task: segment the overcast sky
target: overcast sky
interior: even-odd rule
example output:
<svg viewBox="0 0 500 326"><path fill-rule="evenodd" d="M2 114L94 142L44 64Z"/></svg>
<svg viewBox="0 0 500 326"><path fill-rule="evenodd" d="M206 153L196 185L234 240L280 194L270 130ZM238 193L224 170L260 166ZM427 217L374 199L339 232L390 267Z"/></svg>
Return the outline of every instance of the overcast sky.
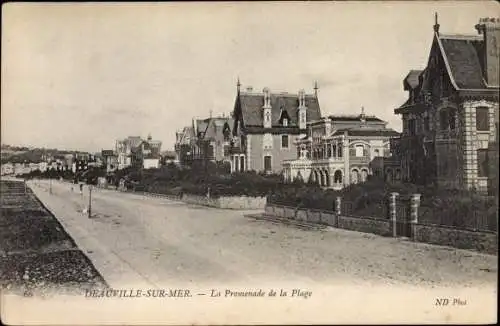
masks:
<svg viewBox="0 0 500 326"><path fill-rule="evenodd" d="M69 4L63 5L9 4L3 8L2 43L2 70L1 135L3 144L39 146L98 151L104 148L114 148L115 140L130 135L147 136L150 132L154 138L163 141L163 149L173 149L175 131L191 123L192 117L208 117L211 109L214 115L230 112L233 107L238 75L244 87L251 85L256 91L268 86L275 91L297 92L301 87L311 94L315 79L319 85L319 99L323 115L358 113L363 105L367 114L374 114L388 121L391 127L400 130L400 120L392 110L406 100L401 81L410 69L425 68L433 35L434 12L438 12L441 32L477 34L474 28L480 17L499 16L499 7L495 2L473 2L373 3L252 3L102 4Z"/></svg>

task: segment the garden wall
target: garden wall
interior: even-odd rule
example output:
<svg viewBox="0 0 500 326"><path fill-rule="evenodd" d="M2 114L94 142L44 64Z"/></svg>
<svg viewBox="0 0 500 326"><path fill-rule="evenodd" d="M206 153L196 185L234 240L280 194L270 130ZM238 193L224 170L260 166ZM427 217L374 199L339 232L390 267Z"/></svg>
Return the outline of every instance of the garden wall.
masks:
<svg viewBox="0 0 500 326"><path fill-rule="evenodd" d="M272 216L314 223L324 224L343 229L367 233L371 233L383 236L393 236L393 225L391 220L378 218L366 217L351 217L342 215L338 216L333 212L310 209L297 209L287 206L268 204L265 208L265 213ZM461 249L467 249L492 254L497 254L498 242L497 233L493 232L481 231L464 230L446 226L415 224L413 227L413 241L418 242L448 246Z"/></svg>
<svg viewBox="0 0 500 326"><path fill-rule="evenodd" d="M498 246L498 240L497 233L481 231L463 230L452 227L433 225L429 225L415 224L415 241L434 244L449 246L461 249L470 249L496 255Z"/></svg>
<svg viewBox="0 0 500 326"><path fill-rule="evenodd" d="M265 208L266 214L282 218L293 219L306 222L322 224L349 230L376 234L384 236L392 236L392 225L389 220L366 217L362 218L342 216L337 217L335 213L328 211L309 209L296 209L291 207L268 204Z"/></svg>
<svg viewBox="0 0 500 326"><path fill-rule="evenodd" d="M206 196L202 196L189 194L183 194L181 200L187 203L192 204L200 205L225 209L231 209L254 210L261 210L265 209L266 201L265 197L232 196L215 198L207 198Z"/></svg>
<svg viewBox="0 0 500 326"><path fill-rule="evenodd" d="M355 217L339 216L338 227L340 228L349 230L375 234L383 236L392 236L392 225L391 221L387 219L383 219L367 217L359 218L360 217Z"/></svg>

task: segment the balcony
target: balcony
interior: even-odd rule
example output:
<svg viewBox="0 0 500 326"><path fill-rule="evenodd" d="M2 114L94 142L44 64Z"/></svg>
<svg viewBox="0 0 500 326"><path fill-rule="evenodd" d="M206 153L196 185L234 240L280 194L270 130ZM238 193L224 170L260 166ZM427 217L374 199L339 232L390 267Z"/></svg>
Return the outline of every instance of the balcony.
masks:
<svg viewBox="0 0 500 326"><path fill-rule="evenodd" d="M371 160L369 156L350 156L349 161L352 164L366 164L370 163Z"/></svg>

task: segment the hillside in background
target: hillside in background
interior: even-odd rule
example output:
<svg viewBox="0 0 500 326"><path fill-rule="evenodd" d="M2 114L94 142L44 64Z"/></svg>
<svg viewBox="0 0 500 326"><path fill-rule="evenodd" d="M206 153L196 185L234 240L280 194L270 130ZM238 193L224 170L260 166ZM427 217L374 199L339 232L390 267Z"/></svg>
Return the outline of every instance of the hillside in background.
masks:
<svg viewBox="0 0 500 326"><path fill-rule="evenodd" d="M57 149L35 148L31 148L20 146L14 146L2 144L0 152L1 154L1 163L22 163L26 162L29 163L38 163L43 161L46 157L61 158L67 154L79 153L77 154L88 154L85 152L80 151L62 150Z"/></svg>

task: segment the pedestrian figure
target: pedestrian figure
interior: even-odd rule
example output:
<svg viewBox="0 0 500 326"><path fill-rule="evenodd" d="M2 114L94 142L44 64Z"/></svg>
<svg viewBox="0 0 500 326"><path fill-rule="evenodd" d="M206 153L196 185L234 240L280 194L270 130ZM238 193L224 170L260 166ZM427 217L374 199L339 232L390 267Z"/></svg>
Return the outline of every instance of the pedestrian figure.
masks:
<svg viewBox="0 0 500 326"><path fill-rule="evenodd" d="M83 184L81 184L79 185L80 189L80 194L84 193L83 192Z"/></svg>

